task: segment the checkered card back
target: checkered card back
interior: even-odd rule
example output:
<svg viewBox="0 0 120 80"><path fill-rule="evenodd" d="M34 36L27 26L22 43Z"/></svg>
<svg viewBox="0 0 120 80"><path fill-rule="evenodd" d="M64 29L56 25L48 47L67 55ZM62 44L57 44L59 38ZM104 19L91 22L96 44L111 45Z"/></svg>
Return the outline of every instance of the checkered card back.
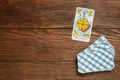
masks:
<svg viewBox="0 0 120 80"><path fill-rule="evenodd" d="M78 68L78 72L83 74L86 73L94 72L105 71L110 71L114 68L115 64L114 66L114 60L115 52L114 48L107 39L103 36L101 37L97 40L90 46L86 49L78 54L77 56Z"/></svg>

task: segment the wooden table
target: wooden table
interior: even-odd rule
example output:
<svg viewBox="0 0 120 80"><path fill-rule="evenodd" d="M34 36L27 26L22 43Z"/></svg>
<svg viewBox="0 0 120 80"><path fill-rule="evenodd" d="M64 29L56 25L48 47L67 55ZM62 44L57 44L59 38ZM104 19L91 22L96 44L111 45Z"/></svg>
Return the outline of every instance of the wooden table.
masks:
<svg viewBox="0 0 120 80"><path fill-rule="evenodd" d="M120 0L0 0L0 80L116 80L120 79ZM103 35L106 36L110 42L114 45L116 53L115 54L115 68L111 72L107 72L93 73L82 75L77 72L76 57L77 54L86 48L95 41L99 37ZM75 14L75 10L77 6L91 8L95 10L96 11L95 16L91 39L92 40L88 43L87 43L76 41L71 40L71 34L73 26L74 18Z"/></svg>

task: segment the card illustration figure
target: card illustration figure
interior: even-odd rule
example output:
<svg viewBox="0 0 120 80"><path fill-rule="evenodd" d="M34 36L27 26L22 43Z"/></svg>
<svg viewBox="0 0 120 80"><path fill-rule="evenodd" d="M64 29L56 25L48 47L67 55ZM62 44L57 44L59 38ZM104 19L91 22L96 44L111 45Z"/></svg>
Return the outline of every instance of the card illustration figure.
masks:
<svg viewBox="0 0 120 80"><path fill-rule="evenodd" d="M93 9L89 9L85 8L77 7L76 10L75 18L73 28L72 35L72 39L75 40L86 42L89 42L90 40L92 27L93 21L94 16L95 12Z"/></svg>

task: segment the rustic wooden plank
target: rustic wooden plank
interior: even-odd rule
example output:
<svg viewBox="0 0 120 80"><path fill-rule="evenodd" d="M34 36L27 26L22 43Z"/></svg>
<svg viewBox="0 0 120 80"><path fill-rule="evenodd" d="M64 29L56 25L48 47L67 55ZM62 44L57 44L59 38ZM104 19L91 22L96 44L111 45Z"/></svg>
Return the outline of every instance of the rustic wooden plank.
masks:
<svg viewBox="0 0 120 80"><path fill-rule="evenodd" d="M91 8L95 9L96 13L95 15L94 26L93 28L120 28L120 10L120 1L118 0L98 0L100 1L93 0L87 1L89 0L76 0L78 1L70 0L72 1L66 0L6 0L0 0L0 28L72 28L73 24L73 22L75 14L75 8L78 6Z"/></svg>
<svg viewBox="0 0 120 80"><path fill-rule="evenodd" d="M116 64L115 68L110 72L104 72L94 73L82 75L77 72L77 67L76 62L0 62L0 79L3 80L57 80L55 79L60 80L89 80L87 79L92 80L115 80L120 78L120 62L116 62L115 64Z"/></svg>
<svg viewBox="0 0 120 80"><path fill-rule="evenodd" d="M115 52L116 50L115 56L116 54L115 61L120 61L120 48L119 50L120 42L120 29L94 29L92 30L92 34L91 41L88 43L87 43L76 41L71 40L71 35L72 29L0 29L0 61L29 61L27 62L32 61L75 61L77 53L78 53L86 48L96 40L98 40L96 39L102 35L105 35L108 39L115 47Z"/></svg>

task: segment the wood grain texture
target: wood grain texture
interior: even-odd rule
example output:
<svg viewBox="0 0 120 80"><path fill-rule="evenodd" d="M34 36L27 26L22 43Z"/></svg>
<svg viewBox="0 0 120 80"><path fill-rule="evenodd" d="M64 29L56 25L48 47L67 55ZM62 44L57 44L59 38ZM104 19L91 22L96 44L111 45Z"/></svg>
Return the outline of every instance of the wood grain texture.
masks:
<svg viewBox="0 0 120 80"><path fill-rule="evenodd" d="M120 47L119 49L120 43L120 1L118 0L63 0L0 0L0 80L118 80L120 77ZM108 38L108 39L112 44L115 48L115 69L110 72L104 72L94 73L82 75L77 72L76 55L80 52L86 48L95 41L98 37L102 36L103 35ZM90 8L95 9L96 13L95 14L94 24L92 32L91 41L87 43L76 41L71 40L71 36L73 23L75 14L75 9L77 6Z"/></svg>
<svg viewBox="0 0 120 80"><path fill-rule="evenodd" d="M110 72L104 72L94 73L82 75L78 73L77 72L77 67L75 62L43 62L45 63L39 62L21 62L23 63L19 62L3 62L5 63L0 63L0 79L3 80L115 80L120 78L120 63L116 62L115 65L116 63L116 68Z"/></svg>
<svg viewBox="0 0 120 80"><path fill-rule="evenodd" d="M120 1L118 0L98 0L100 1L94 0L89 0L91 1L85 0L75 0L77 1L71 0L72 1L66 0L6 0L0 0L0 28L72 28L75 14L75 8L78 6L82 7L86 7L95 9L96 12L94 22L94 27L92 28L120 28L120 7Z"/></svg>
<svg viewBox="0 0 120 80"><path fill-rule="evenodd" d="M85 43L77 41L72 41L71 38L71 33L72 29L11 29L2 29L0 33L0 35L2 35L0 39L0 61L37 61L75 61L77 53L78 53L83 50L95 41L99 36L104 35L108 38L113 45L114 47L115 45L116 52L116 56L115 61L120 61L120 53L119 55L120 50L119 45L120 47L120 29L109 29L105 30L101 29L93 29L92 34L91 40L90 43ZM110 33L112 34L109 34Z"/></svg>

